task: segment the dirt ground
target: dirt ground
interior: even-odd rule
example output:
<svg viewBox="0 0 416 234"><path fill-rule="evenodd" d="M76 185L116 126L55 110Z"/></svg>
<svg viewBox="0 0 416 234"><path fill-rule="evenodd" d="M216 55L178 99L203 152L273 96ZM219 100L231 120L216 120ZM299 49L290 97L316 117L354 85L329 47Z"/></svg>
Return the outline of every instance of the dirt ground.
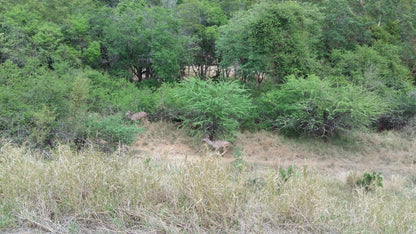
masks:
<svg viewBox="0 0 416 234"><path fill-rule="evenodd" d="M338 177L344 177L348 173L355 171L360 172L380 172L386 177L391 177L396 175L416 177L416 138L411 136L403 136L397 132L373 133L356 133L341 139L333 139L326 143L319 139L289 139L270 132L244 133L238 135L226 154L221 158L218 153L209 150L197 139L187 136L185 129L177 129L173 124L159 122L147 124L145 133L141 134L137 140L129 149L130 153L145 158L150 158L154 160L198 160L204 157L218 157L226 163L230 163L239 157L257 167L287 168L291 165L298 167L306 166L310 169L317 170L322 173Z"/></svg>

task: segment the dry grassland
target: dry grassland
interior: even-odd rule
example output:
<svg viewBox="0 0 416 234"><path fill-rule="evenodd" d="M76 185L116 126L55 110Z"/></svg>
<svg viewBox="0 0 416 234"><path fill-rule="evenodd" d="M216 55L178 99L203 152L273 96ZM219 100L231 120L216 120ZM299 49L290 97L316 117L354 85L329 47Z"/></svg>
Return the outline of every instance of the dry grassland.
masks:
<svg viewBox="0 0 416 234"><path fill-rule="evenodd" d="M136 143L128 149L115 151L112 155L107 155L92 147L82 152L75 152L65 145L59 146L49 154L33 152L23 146L16 146L3 141L0 150L0 232L114 233L120 232L133 233L143 232L200 233L224 232L229 233L292 233L314 233L318 232L347 233L377 232L382 233L416 233L416 141L414 137L394 132L378 134L370 133L356 133L345 139L337 139L325 144L318 140L287 139L270 133L245 133L237 137L229 153L223 158L203 149L199 140L187 136L172 125L164 123L152 123L147 126L147 132L139 137ZM383 187L374 187L371 192L353 185L364 172L380 171L384 176ZM289 165L295 164L294 172L289 173Z"/></svg>

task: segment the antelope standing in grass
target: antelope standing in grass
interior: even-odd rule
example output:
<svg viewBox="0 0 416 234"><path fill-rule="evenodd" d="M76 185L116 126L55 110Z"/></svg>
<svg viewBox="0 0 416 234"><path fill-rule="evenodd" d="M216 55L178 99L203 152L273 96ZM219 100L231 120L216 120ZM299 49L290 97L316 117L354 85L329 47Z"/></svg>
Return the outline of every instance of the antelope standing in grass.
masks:
<svg viewBox="0 0 416 234"><path fill-rule="evenodd" d="M208 139L210 138L205 138L201 140L204 142L206 142L206 144L216 151L220 152L220 148L222 151L221 156L225 156L224 155L227 151L230 144L230 142L224 140L220 140L212 141Z"/></svg>
<svg viewBox="0 0 416 234"><path fill-rule="evenodd" d="M130 111L127 111L125 115L131 120L133 121L142 120L145 122L148 122L146 116L147 118L147 113L145 112L139 112L135 113Z"/></svg>

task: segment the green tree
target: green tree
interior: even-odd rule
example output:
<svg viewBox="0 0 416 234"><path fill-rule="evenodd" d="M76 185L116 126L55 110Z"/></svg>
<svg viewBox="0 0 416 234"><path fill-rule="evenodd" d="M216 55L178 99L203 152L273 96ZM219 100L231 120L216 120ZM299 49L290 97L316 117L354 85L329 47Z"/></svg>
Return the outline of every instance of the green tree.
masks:
<svg viewBox="0 0 416 234"><path fill-rule="evenodd" d="M0 35L1 45L0 49L2 62L8 59L12 61L20 66L24 66L29 58L35 57L38 53L32 49L34 46L30 37L34 35L37 31L37 24L41 17L23 5L19 4L7 6L6 10L0 12L0 16L2 20L0 27Z"/></svg>
<svg viewBox="0 0 416 234"><path fill-rule="evenodd" d="M26 59L37 59L42 66L47 65L50 69L54 69L54 62L60 63L64 62L75 66L80 64L79 60L83 59L86 63L91 64L94 62L98 63L97 43L93 41L89 32L90 26L88 17L96 5L89 0L72 0L58 5L58 1L40 1L31 0L23 2L16 1L16 4L8 6L8 10L0 13L1 17L5 20L0 28L0 32L3 32L2 54L3 60L10 59L21 66L27 63ZM82 54L88 49L88 55ZM91 54L91 50L96 50Z"/></svg>
<svg viewBox="0 0 416 234"><path fill-rule="evenodd" d="M223 1L219 0L219 4L221 7L221 8L226 15L228 19L232 18L234 13L239 12L237 11L247 10L254 4L258 1L254 0L231 0Z"/></svg>
<svg viewBox="0 0 416 234"><path fill-rule="evenodd" d="M188 49L192 53L188 61L188 65L196 66L195 73L202 77L206 77L209 66L218 65L218 62L216 54L216 41L219 35L219 27L227 23L227 16L223 11L218 1L198 0L184 0L178 7L179 16L181 19L181 27L185 34L193 38L193 40Z"/></svg>
<svg viewBox="0 0 416 234"><path fill-rule="evenodd" d="M410 74L413 78L413 82L416 83L416 3L413 1L402 1L402 14L400 14L400 36L403 50L402 51L402 59L404 60L410 71Z"/></svg>
<svg viewBox="0 0 416 234"><path fill-rule="evenodd" d="M314 69L314 49L316 40L313 38L319 38L319 30L315 31L316 37L307 30L314 28L317 29L313 22L308 19L308 14L298 3L292 2L275 3L273 2L265 2L255 6L247 12L242 12L234 17L229 24L223 27L221 36L218 42L218 50L222 57L221 66L228 67L234 66L237 70L237 75L241 77L247 81L256 77L258 82L262 81L259 77L269 76L274 82L281 83L284 77L291 74L304 75ZM311 39L307 42L305 38Z"/></svg>
<svg viewBox="0 0 416 234"><path fill-rule="evenodd" d="M323 32L326 47L329 51L332 49L344 49L349 50L354 48L355 46L360 45L369 44L371 41L371 31L367 28L372 24L365 21L366 20L355 13L349 4L349 1L345 0L338 0L336 1L329 1L325 3L324 12L326 16L324 21Z"/></svg>
<svg viewBox="0 0 416 234"><path fill-rule="evenodd" d="M105 44L113 74L122 74L129 77L133 82L133 77L139 81L151 78L156 81L172 81L179 76L179 69L182 62L185 38L179 34L178 23L174 16L172 10L157 7L147 8L143 1L122 1L118 5L113 16L113 23L111 23L104 28ZM133 76L127 73L131 72Z"/></svg>

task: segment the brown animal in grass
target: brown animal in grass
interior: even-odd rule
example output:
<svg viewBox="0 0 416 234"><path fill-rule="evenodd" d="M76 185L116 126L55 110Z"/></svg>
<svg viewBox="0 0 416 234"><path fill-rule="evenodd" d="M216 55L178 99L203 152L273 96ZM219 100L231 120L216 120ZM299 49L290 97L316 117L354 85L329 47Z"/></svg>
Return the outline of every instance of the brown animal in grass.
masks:
<svg viewBox="0 0 416 234"><path fill-rule="evenodd" d="M130 111L127 111L125 115L131 120L134 121L143 120L144 122L148 122L147 119L147 113L145 112L139 112L135 113Z"/></svg>
<svg viewBox="0 0 416 234"><path fill-rule="evenodd" d="M212 141L208 138L201 139L203 140L201 141L206 142L206 144L216 151L220 152L221 149L222 151L221 156L225 156L224 155L227 151L230 144L230 142L223 140L218 140Z"/></svg>

